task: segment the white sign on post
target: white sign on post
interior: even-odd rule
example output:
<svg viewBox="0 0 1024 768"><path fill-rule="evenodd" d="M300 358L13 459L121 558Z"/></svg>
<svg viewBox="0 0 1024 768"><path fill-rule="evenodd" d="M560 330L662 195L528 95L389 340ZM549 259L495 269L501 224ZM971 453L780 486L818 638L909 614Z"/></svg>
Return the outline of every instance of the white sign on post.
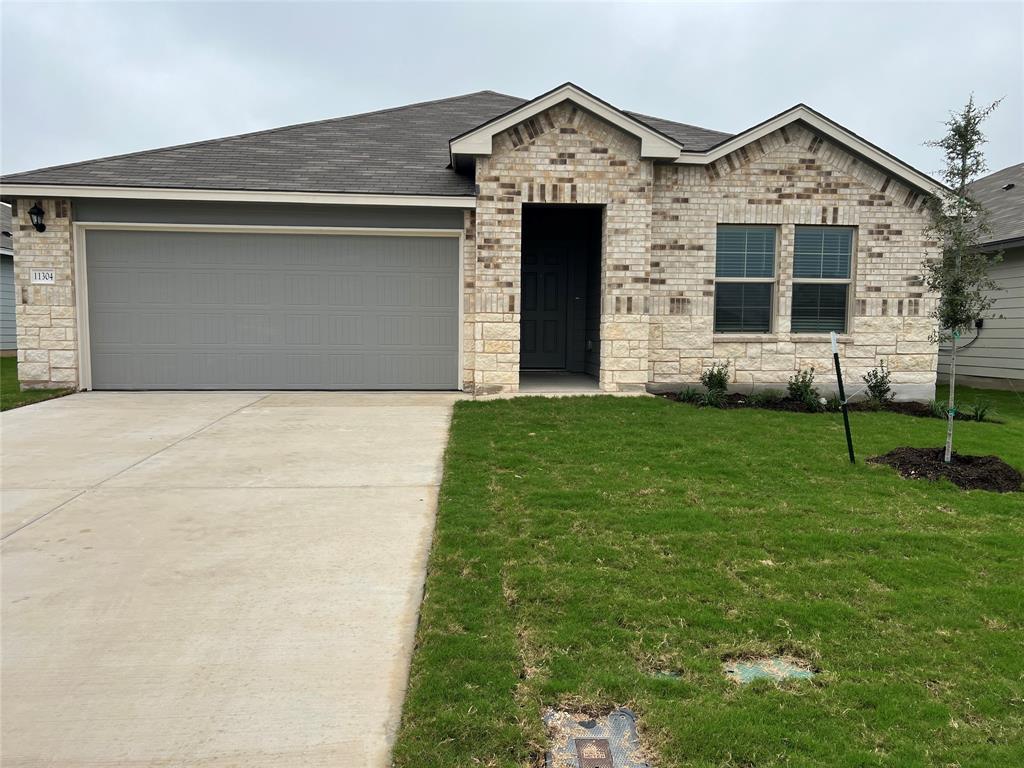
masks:
<svg viewBox="0 0 1024 768"><path fill-rule="evenodd" d="M45 284L50 285L55 284L55 271L51 269L32 269L30 278L32 284Z"/></svg>

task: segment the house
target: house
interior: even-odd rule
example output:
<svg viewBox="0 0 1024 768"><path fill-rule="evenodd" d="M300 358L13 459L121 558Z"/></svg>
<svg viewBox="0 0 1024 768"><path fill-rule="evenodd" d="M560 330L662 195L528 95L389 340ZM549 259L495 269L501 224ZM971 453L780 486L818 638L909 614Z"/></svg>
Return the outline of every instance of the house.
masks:
<svg viewBox="0 0 1024 768"><path fill-rule="evenodd" d="M971 186L971 194L988 210L990 230L982 247L987 251L1000 252L1003 259L990 267L989 274L995 283L993 317L985 318L973 337L962 338L958 343L957 366L957 382L973 386L1007 388L1024 392L1024 162L996 172L974 182ZM940 381L948 376L949 346L943 345L940 349L938 368Z"/></svg>
<svg viewBox="0 0 1024 768"><path fill-rule="evenodd" d="M3 204L0 208L0 356L11 356L15 354L16 348L15 300L13 256L12 220L10 205Z"/></svg>
<svg viewBox="0 0 1024 768"><path fill-rule="evenodd" d="M847 375L855 377L885 358L900 397L929 398L935 390L936 346L929 341L935 298L922 286L921 261L938 253L927 234L926 200L939 183L807 106L798 105L735 135L622 110L571 83L528 100L488 91L375 112L4 176L2 194L15 208L19 375L25 386L74 385L82 389L460 389L473 393L513 392L543 371L568 372L607 392L667 389L694 381L712 361L729 361L736 388L781 386L800 368L831 369L829 332L836 330Z"/></svg>

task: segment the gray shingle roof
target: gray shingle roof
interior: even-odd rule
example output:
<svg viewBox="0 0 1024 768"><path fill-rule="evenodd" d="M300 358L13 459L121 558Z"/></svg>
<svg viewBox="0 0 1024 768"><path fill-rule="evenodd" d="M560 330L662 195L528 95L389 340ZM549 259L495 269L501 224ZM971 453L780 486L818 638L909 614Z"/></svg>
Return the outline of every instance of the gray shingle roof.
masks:
<svg viewBox="0 0 1024 768"><path fill-rule="evenodd" d="M975 181L970 187L972 196L987 209L990 231L987 236L987 242L995 243L1020 239L1024 239L1024 162L1001 170ZM1010 184L1015 185L1010 189L1004 191L1003 187Z"/></svg>
<svg viewBox="0 0 1024 768"><path fill-rule="evenodd" d="M424 195L474 195L474 181L449 169L449 140L527 102L519 98L490 91L483 91L458 97L206 141L40 169L3 176L2 183L310 192ZM627 112L692 149L706 149L730 135Z"/></svg>
<svg viewBox="0 0 1024 768"><path fill-rule="evenodd" d="M704 151L735 135L731 134L667 120L634 112L626 111L628 115L667 135L684 145L687 150L694 151Z"/></svg>

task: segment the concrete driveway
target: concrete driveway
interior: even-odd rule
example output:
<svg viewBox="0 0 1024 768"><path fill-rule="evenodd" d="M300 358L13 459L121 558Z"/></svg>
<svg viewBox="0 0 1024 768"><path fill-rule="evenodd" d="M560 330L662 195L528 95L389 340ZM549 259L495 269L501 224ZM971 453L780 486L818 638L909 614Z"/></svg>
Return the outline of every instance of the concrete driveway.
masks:
<svg viewBox="0 0 1024 768"><path fill-rule="evenodd" d="M2 749L3 766L247 766L384 766L398 722L421 595L453 394L85 393L8 412L2 415Z"/></svg>

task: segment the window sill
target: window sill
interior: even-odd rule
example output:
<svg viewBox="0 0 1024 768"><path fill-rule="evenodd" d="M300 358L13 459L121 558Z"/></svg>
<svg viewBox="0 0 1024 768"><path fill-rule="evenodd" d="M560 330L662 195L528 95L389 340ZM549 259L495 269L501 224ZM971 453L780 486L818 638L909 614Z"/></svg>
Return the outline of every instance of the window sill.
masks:
<svg viewBox="0 0 1024 768"><path fill-rule="evenodd" d="M791 332L789 335L789 340L795 342L801 341L814 342L831 342L831 335L828 333L801 333ZM837 343L854 343L853 335L848 333L837 334Z"/></svg>
<svg viewBox="0 0 1024 768"><path fill-rule="evenodd" d="M779 335L774 333L764 334L738 333L723 333L719 332L713 334L712 338L713 342L773 342L781 340Z"/></svg>
<svg viewBox="0 0 1024 768"><path fill-rule="evenodd" d="M810 342L815 343L830 342L831 338L829 333L789 333L752 334L746 333L713 333L712 341L725 343L729 342L746 343L787 341L792 342ZM854 340L852 334L837 335L837 343L852 343Z"/></svg>

